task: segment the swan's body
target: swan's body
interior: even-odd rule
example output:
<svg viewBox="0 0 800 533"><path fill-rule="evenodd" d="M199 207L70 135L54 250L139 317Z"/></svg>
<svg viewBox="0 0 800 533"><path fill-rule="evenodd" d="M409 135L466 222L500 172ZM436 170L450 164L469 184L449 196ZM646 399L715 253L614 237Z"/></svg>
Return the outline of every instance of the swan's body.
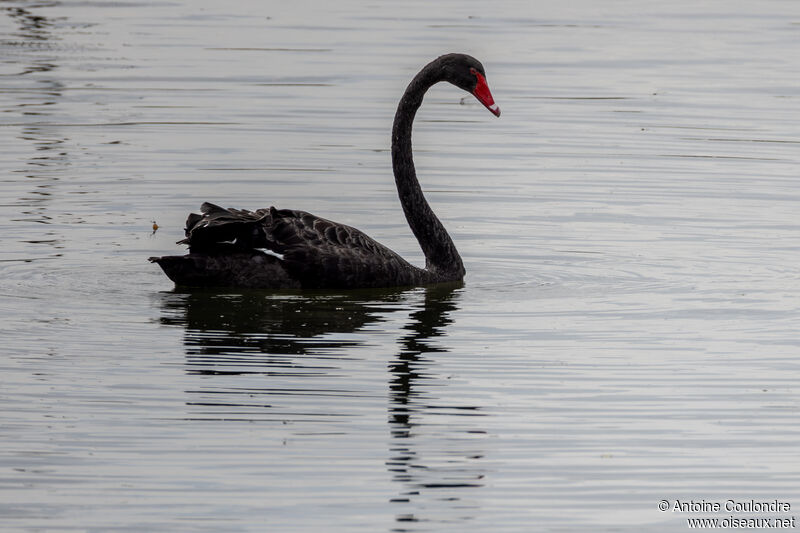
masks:
<svg viewBox="0 0 800 533"><path fill-rule="evenodd" d="M500 114L486 83L482 65L471 56L451 54L441 57L424 67L410 83L398 106L392 133L392 159L396 185L406 218L426 257L425 269L412 265L394 252L355 228L324 219L303 211L270 208L251 211L222 208L206 202L201 208L201 215L190 214L186 225L186 239L179 242L189 244L189 255L152 258L177 285L258 288L341 288L415 286L462 280L465 273L464 266L452 240L426 201L416 177L411 150L411 131L414 117L428 88L440 81L447 81L473 94L496 115Z"/></svg>

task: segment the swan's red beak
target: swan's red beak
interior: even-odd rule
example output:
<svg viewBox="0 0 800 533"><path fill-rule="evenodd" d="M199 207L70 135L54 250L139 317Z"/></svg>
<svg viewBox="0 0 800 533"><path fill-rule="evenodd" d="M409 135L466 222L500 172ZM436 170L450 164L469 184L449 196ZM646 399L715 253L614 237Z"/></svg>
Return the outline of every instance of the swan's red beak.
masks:
<svg viewBox="0 0 800 533"><path fill-rule="evenodd" d="M480 72L475 71L474 73L477 79L477 83L475 88L473 91L473 95L488 109L496 116L499 117L501 113L498 105L494 103L493 98L485 78Z"/></svg>

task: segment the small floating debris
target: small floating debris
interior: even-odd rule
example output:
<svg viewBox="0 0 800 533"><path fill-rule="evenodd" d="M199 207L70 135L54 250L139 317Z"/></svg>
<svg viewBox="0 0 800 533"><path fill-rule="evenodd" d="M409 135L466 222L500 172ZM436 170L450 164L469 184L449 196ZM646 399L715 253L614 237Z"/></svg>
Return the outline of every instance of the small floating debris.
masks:
<svg viewBox="0 0 800 533"><path fill-rule="evenodd" d="M152 234L150 235L155 235L155 234L159 228L159 227L155 220L153 220L152 223Z"/></svg>

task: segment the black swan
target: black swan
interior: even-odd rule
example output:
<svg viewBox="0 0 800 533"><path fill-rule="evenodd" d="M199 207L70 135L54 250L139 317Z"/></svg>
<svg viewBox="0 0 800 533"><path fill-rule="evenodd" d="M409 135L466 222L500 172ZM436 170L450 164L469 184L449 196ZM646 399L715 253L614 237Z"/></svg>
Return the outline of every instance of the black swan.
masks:
<svg viewBox="0 0 800 533"><path fill-rule="evenodd" d="M396 185L405 216L425 255L427 266L423 269L412 265L396 253L355 228L318 217L303 211L271 208L254 211L227 209L208 203L201 205L201 215L190 213L186 225L186 238L178 243L189 245L189 254L181 256L150 257L150 261L159 264L169 278L180 286L263 288L351 288L417 286L462 280L465 272L462 261L451 238L426 201L416 176L412 155L411 133L413 120L427 90L439 81L446 81L472 94L497 117L501 114L486 83L484 67L474 57L461 54L442 55L424 67L411 81L398 105L392 132L392 161Z"/></svg>

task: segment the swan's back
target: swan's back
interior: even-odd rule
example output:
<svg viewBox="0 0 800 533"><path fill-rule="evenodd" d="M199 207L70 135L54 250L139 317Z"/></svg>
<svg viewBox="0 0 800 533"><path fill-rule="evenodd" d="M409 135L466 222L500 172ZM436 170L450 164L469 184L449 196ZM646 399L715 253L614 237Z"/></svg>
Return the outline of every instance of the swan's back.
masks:
<svg viewBox="0 0 800 533"><path fill-rule="evenodd" d="M152 258L176 284L191 286L231 286L273 288L335 288L408 286L431 282L427 272L410 264L396 253L355 228L298 210L269 208L252 211L224 208L204 202L200 214L190 214L187 220L186 238L179 243L189 244L189 255Z"/></svg>

